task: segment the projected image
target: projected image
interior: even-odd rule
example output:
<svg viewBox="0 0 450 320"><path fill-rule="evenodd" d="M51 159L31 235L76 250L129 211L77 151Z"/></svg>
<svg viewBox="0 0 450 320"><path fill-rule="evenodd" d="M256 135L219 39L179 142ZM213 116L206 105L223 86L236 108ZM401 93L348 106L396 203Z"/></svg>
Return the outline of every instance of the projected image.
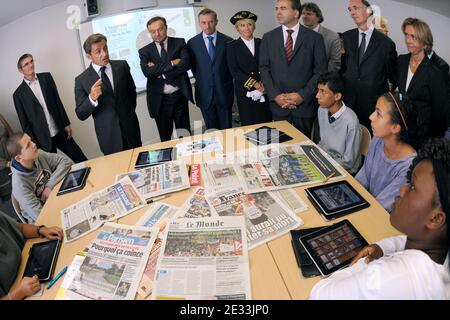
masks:
<svg viewBox="0 0 450 320"><path fill-rule="evenodd" d="M180 8L169 8L159 9L157 8L133 12L129 12L117 15L95 19L88 23L85 23L80 26L80 39L82 43L91 33L101 33L107 36L110 59L115 60L126 60L130 66L132 75L138 92L145 90L147 80L141 71L138 50L153 41L146 28L146 24L149 19L155 16L162 16L167 20L168 28L168 36L185 38L186 42L191 38L197 34L196 18L193 7L182 7ZM86 60L87 66L90 62Z"/></svg>

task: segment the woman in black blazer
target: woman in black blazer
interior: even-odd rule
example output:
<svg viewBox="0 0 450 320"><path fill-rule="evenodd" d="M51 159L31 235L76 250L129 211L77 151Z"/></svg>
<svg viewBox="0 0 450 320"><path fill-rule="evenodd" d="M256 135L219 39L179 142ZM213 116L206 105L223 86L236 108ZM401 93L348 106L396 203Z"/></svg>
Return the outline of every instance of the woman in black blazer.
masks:
<svg viewBox="0 0 450 320"><path fill-rule="evenodd" d="M255 29L255 23L258 17L249 11L240 11L233 16L230 20L235 26L241 37L227 44L227 60L230 71L234 79L234 84L241 125L250 125L272 121L268 98L264 94L264 87L261 81L258 65L259 65L259 51L261 39L254 38L253 33Z"/></svg>
<svg viewBox="0 0 450 320"><path fill-rule="evenodd" d="M412 102L417 109L420 122L419 123L423 130L425 137L443 136L446 129L446 117L448 112L447 87L447 83L443 80L442 72L429 60L428 55L432 52L433 42L433 37L430 28L425 22L415 18L408 18L403 22L402 29L405 36L405 42L408 49L409 53L398 57L398 85L400 93L405 94Z"/></svg>

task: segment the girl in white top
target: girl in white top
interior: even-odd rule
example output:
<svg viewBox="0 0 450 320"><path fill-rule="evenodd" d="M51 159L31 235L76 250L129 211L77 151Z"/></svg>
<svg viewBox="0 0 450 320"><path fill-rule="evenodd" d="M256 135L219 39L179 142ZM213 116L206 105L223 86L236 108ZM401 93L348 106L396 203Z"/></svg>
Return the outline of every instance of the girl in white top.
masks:
<svg viewBox="0 0 450 320"><path fill-rule="evenodd" d="M409 183L402 187L394 205L394 209L390 217L391 225L406 235L397 237L388 238L362 249L353 261L350 267L336 272L328 278L321 281L313 288L309 298L314 299L450 299L450 282L449 259L450 230L447 220L450 213L449 196L450 174L450 145L444 139L435 139L430 141L420 149L408 175Z"/></svg>

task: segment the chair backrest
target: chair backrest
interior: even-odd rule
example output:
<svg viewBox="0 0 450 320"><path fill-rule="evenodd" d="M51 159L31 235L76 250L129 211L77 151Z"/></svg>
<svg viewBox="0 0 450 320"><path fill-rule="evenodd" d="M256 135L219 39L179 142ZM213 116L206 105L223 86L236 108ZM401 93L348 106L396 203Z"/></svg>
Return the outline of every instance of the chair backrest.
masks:
<svg viewBox="0 0 450 320"><path fill-rule="evenodd" d="M22 223L28 223L27 219L22 215L20 205L16 198L11 193L11 202L15 211L16 214Z"/></svg>
<svg viewBox="0 0 450 320"><path fill-rule="evenodd" d="M371 136L370 132L365 126L360 124L362 133L362 137L360 147L360 153L365 156L366 156L371 142Z"/></svg>

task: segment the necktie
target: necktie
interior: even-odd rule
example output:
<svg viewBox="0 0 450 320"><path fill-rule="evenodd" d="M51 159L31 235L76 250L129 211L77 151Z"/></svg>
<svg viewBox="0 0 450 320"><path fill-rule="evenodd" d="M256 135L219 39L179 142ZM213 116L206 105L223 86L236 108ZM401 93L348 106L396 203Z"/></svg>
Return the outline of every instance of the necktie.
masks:
<svg viewBox="0 0 450 320"><path fill-rule="evenodd" d="M106 66L102 66L100 69L101 73L101 79L106 88L112 92L114 92L113 89L112 85L110 81L110 80L106 74L105 69L106 71Z"/></svg>
<svg viewBox="0 0 450 320"><path fill-rule="evenodd" d="M360 65L361 63L365 52L366 46L366 35L365 33L361 33L362 39L361 43L358 50L359 52L359 59L358 61Z"/></svg>
<svg viewBox="0 0 450 320"><path fill-rule="evenodd" d="M290 63L291 60L293 55L293 45L292 32L293 34L294 30L287 29L289 30L286 30L288 34L287 39L285 45L285 52L288 63Z"/></svg>
<svg viewBox="0 0 450 320"><path fill-rule="evenodd" d="M212 62L214 60L215 52L215 47L213 41L214 38L211 36L209 36L207 37L209 41L208 48L208 53L211 59Z"/></svg>
<svg viewBox="0 0 450 320"><path fill-rule="evenodd" d="M161 58L164 62L165 61L167 53L165 49L164 44L165 43L161 42L159 43L161 50L160 52Z"/></svg>
<svg viewBox="0 0 450 320"><path fill-rule="evenodd" d="M336 120L330 112L328 112L328 119L330 124L331 124Z"/></svg>

